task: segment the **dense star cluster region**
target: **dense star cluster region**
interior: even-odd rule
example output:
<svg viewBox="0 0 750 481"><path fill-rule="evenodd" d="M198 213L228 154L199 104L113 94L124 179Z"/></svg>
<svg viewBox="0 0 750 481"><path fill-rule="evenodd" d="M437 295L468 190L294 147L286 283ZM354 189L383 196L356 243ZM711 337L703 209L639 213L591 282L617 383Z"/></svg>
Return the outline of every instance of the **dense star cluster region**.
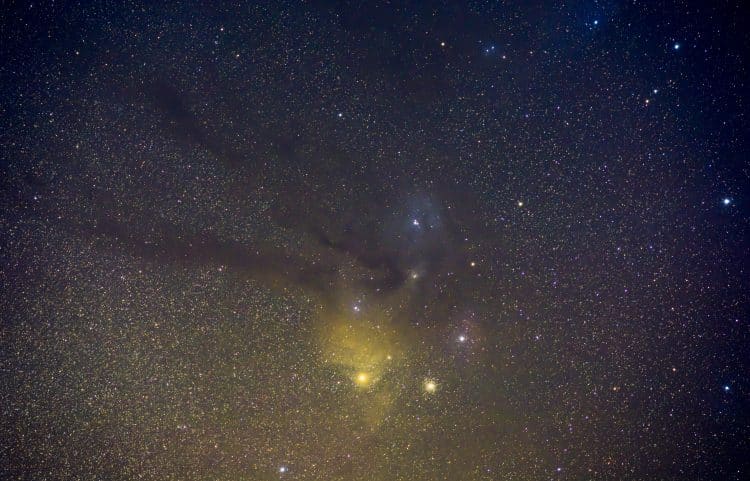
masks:
<svg viewBox="0 0 750 481"><path fill-rule="evenodd" d="M740 2L583 1L539 2L9 2L0 10L0 478L12 480L244 480L251 481L750 480L750 356L748 58L747 6Z"/></svg>

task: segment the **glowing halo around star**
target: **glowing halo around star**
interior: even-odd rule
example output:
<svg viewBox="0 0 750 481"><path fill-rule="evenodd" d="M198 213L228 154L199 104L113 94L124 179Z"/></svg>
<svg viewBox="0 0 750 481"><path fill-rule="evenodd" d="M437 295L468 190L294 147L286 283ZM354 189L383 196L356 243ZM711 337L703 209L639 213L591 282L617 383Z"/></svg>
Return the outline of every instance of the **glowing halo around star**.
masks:
<svg viewBox="0 0 750 481"><path fill-rule="evenodd" d="M359 372L355 374L354 379L355 384L360 387L365 387L369 385L371 381L371 377L368 373L364 372Z"/></svg>

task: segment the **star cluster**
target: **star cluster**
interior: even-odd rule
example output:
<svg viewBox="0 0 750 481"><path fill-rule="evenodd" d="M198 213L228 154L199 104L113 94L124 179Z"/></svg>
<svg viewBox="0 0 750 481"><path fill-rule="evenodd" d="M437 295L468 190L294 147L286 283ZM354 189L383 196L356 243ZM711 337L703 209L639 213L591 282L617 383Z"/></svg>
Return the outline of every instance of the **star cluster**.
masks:
<svg viewBox="0 0 750 481"><path fill-rule="evenodd" d="M748 12L740 2L367 2L129 3L99 2L10 3L1 10L0 220L0 479L403 481L746 479L750 476L750 339L748 113Z"/></svg>

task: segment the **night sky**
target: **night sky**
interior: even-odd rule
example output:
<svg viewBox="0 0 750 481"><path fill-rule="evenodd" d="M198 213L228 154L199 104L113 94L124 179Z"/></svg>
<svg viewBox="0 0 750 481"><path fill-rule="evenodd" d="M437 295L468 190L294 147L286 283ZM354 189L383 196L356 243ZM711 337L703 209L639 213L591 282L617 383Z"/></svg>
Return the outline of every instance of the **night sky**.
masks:
<svg viewBox="0 0 750 481"><path fill-rule="evenodd" d="M0 479L28 480L429 481L572 480L750 480L750 29L750 8L740 2L581 1L571 2L252 2L241 4L162 2L3 2L0 15Z"/></svg>

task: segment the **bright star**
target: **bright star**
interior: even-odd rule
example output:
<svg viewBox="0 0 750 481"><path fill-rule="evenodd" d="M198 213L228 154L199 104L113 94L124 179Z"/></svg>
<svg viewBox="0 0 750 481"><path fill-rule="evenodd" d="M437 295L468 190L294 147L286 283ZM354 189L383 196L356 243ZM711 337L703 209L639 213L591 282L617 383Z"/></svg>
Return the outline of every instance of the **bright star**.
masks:
<svg viewBox="0 0 750 481"><path fill-rule="evenodd" d="M424 388L426 392L430 393L434 393L437 389L437 385L435 381L431 380L427 380L424 384Z"/></svg>
<svg viewBox="0 0 750 481"><path fill-rule="evenodd" d="M729 385L725 385L723 388L725 392L726 392L730 391L730 387Z"/></svg>
<svg viewBox="0 0 750 481"><path fill-rule="evenodd" d="M599 21L598 20L594 20L594 25L598 25Z"/></svg>
<svg viewBox="0 0 750 481"><path fill-rule="evenodd" d="M466 341L466 337L464 335L460 335L458 339L460 342L464 342Z"/></svg>
<svg viewBox="0 0 750 481"><path fill-rule="evenodd" d="M357 373L354 380L357 385L363 387L368 385L370 381L370 377L367 373L363 372L358 372L360 373Z"/></svg>
<svg viewBox="0 0 750 481"><path fill-rule="evenodd" d="M419 219L413 219L412 224L415 226L419 226L420 224L421 223L417 220Z"/></svg>
<svg viewBox="0 0 750 481"><path fill-rule="evenodd" d="M724 198L722 201L723 204L726 205L730 205L731 203L731 199L729 198Z"/></svg>
<svg viewBox="0 0 750 481"><path fill-rule="evenodd" d="M675 43L673 46L674 50L679 50L681 45L679 43Z"/></svg>
<svg viewBox="0 0 750 481"><path fill-rule="evenodd" d="M279 467L279 473L286 473L288 469L286 466L283 466Z"/></svg>

